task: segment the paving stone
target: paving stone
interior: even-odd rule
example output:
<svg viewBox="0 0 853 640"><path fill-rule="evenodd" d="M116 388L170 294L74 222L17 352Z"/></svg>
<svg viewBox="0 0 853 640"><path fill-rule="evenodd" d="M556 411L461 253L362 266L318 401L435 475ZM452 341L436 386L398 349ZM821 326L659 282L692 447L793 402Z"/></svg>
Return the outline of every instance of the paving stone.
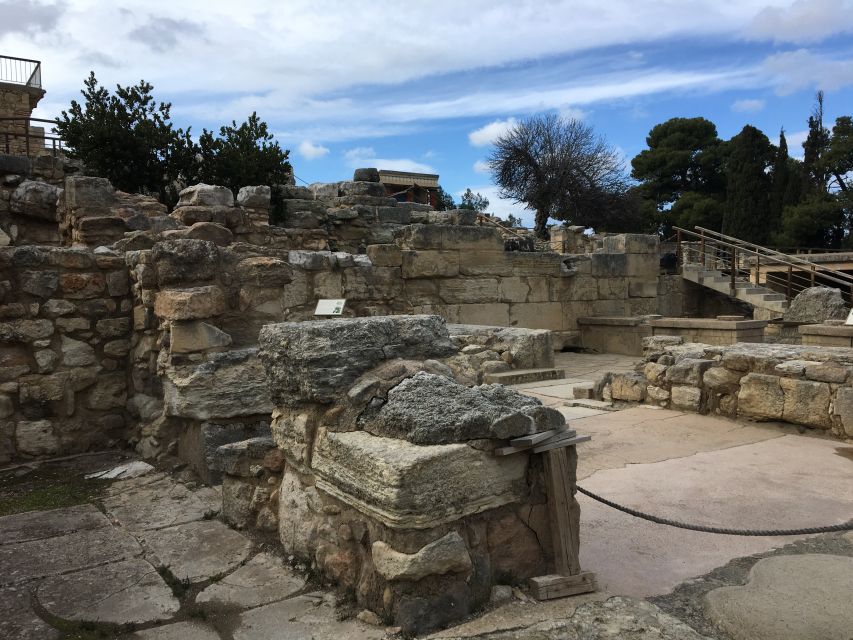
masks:
<svg viewBox="0 0 853 640"><path fill-rule="evenodd" d="M204 590L196 598L196 603L215 602L227 605L234 605L246 608L268 604L288 597L305 587L305 579L295 574L288 568L284 566L280 558L268 553L259 553L246 564Z"/></svg>
<svg viewBox="0 0 853 640"><path fill-rule="evenodd" d="M241 534L229 528L220 521L210 520L185 524L155 531L148 531L139 534L143 543L150 552L149 559L157 566L168 567L172 574L179 579L188 579L194 583L223 575L235 569L251 555L253 543Z"/></svg>
<svg viewBox="0 0 853 640"><path fill-rule="evenodd" d="M134 538L121 530L103 527L94 530L82 531L50 538L0 546L0 586L22 582L28 580L86 568L105 563L122 560L141 555L142 549Z"/></svg>
<svg viewBox="0 0 853 640"><path fill-rule="evenodd" d="M46 511L35 511L11 515L0 518L0 545L5 545L53 537L78 531L89 530L109 526L109 520L91 504Z"/></svg>
<svg viewBox="0 0 853 640"><path fill-rule="evenodd" d="M707 594L708 613L713 621L720 626L735 640L849 640L853 631L853 609L850 605L850 597L853 592L853 558L843 556L806 554L764 558L754 565L745 585L719 588Z"/></svg>
<svg viewBox="0 0 853 640"><path fill-rule="evenodd" d="M0 590L0 638L7 640L59 640L60 632L49 625L34 612L30 605L29 585L20 585L18 586L7 586Z"/></svg>
<svg viewBox="0 0 853 640"><path fill-rule="evenodd" d="M113 563L47 579L39 585L37 593L39 602L51 614L64 619L106 622L119 624L152 622L169 618L179 611L180 604L153 566L139 557L126 561Z"/></svg>
<svg viewBox="0 0 853 640"><path fill-rule="evenodd" d="M154 482L132 485L128 488L105 499L103 503L108 515L126 527L134 531L158 529L185 523L201 520L207 515L218 513L221 507L221 496L219 490L206 487L191 492L185 485L176 482L168 477Z"/></svg>
<svg viewBox="0 0 853 640"><path fill-rule="evenodd" d="M344 638L348 640L371 640L385 637L385 630L381 627L372 627L356 621L339 622L336 618L334 608L321 598L306 595L258 608L243 614L240 619L240 626L234 631L233 640L280 640L286 638L311 638L315 640L338 640Z"/></svg>
<svg viewBox="0 0 853 640"><path fill-rule="evenodd" d="M129 637L133 640L220 640L220 635L213 630L199 623L193 622L181 622L153 628L137 632Z"/></svg>

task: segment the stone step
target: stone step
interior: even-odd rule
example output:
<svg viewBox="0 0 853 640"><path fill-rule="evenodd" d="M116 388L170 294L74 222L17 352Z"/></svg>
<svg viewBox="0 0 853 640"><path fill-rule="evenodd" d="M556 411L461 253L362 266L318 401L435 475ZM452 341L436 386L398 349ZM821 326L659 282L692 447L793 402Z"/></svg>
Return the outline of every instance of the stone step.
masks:
<svg viewBox="0 0 853 640"><path fill-rule="evenodd" d="M562 404L567 407L581 407L593 409L599 409L607 411L614 411L619 410L609 401L603 401L591 399L582 399L577 398L573 399L567 400Z"/></svg>
<svg viewBox="0 0 853 640"><path fill-rule="evenodd" d="M566 378L564 369L546 368L539 369L522 369L493 373L485 373L483 377L483 383L488 384L498 383L505 385L514 385L541 381L562 379Z"/></svg>

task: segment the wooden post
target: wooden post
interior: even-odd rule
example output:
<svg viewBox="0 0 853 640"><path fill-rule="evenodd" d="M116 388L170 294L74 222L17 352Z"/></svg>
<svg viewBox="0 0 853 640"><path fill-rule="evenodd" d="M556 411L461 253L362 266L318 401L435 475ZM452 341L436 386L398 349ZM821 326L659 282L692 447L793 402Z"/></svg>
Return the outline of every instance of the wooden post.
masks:
<svg viewBox="0 0 853 640"><path fill-rule="evenodd" d="M755 280L755 284L758 285L760 284L760 254L756 253L756 263Z"/></svg>
<svg viewBox="0 0 853 640"><path fill-rule="evenodd" d="M815 285L816 269L815 265L812 265L811 270L811 286L814 287Z"/></svg>
<svg viewBox="0 0 853 640"><path fill-rule="evenodd" d="M548 496L548 505L555 566L555 574L531 578L530 583L532 596L540 600L545 600L595 591L597 587L593 573L581 571L579 557L579 541L580 507L575 497L577 456L576 447L573 445L544 451L544 467Z"/></svg>
<svg viewBox="0 0 853 640"><path fill-rule="evenodd" d="M681 230L677 230L677 268L681 271L683 264L682 238Z"/></svg>
<svg viewBox="0 0 853 640"><path fill-rule="evenodd" d="M730 292L733 297L736 295L736 281L737 259L737 248L732 248L731 253L730 276Z"/></svg>
<svg viewBox="0 0 853 640"><path fill-rule="evenodd" d="M790 264L788 267L787 290L787 298L789 302L792 297L792 267Z"/></svg>
<svg viewBox="0 0 853 640"><path fill-rule="evenodd" d="M700 231L700 263L703 269L707 268L705 253L705 240L704 231Z"/></svg>

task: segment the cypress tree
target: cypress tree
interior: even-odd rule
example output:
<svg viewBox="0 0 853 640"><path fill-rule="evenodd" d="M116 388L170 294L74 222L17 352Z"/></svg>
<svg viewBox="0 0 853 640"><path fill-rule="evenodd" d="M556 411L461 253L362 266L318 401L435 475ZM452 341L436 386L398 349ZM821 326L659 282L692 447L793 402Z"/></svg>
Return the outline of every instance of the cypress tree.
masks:
<svg viewBox="0 0 853 640"><path fill-rule="evenodd" d="M748 125L728 142L727 185L726 207L723 220L723 233L751 242L762 244L768 240L772 231L770 213L770 178L766 170L772 161L772 146L764 133L754 127Z"/></svg>
<svg viewBox="0 0 853 640"><path fill-rule="evenodd" d="M771 176L772 183L771 187L769 208L769 220L771 227L771 233L777 231L781 224L783 210L785 203L785 198L790 178L788 148L783 128L780 132L779 145L777 149Z"/></svg>

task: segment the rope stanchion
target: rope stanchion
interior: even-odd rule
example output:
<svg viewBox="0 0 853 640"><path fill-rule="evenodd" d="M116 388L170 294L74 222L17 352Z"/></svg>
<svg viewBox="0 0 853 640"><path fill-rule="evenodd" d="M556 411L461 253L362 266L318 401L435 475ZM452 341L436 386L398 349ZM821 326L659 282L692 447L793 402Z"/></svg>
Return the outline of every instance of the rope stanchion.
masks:
<svg viewBox="0 0 853 640"><path fill-rule="evenodd" d="M632 516L652 522L687 530L708 533L739 536L784 536L805 535L836 532L841 532L853 530L853 520L840 524L817 527L783 530L757 530L724 528L690 524L642 512L611 501L581 487L577 486L579 492L605 505Z"/></svg>

